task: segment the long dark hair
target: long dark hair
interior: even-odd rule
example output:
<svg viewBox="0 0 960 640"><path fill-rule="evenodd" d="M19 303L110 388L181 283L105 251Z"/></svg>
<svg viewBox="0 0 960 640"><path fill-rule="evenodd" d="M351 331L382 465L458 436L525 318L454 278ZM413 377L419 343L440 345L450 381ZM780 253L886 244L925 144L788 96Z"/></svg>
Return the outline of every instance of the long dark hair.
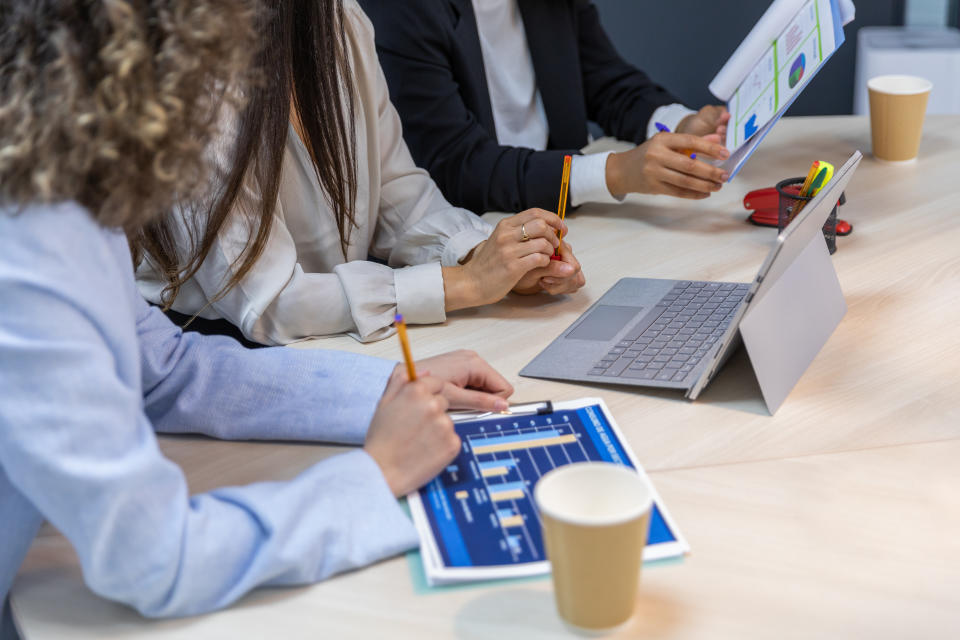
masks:
<svg viewBox="0 0 960 640"><path fill-rule="evenodd" d="M312 159L318 180L336 218L344 255L355 223L356 175L353 77L347 54L342 0L281 0L263 14L262 47L258 57L261 81L245 89L248 101L239 119L230 168L225 179L201 206L207 210L186 221L191 249L186 260L180 257L173 221L168 217L151 224L139 236L134 246L147 255L167 280L163 303L172 304L182 285L201 267L221 228L238 203L238 197L245 184L253 186L258 198L251 211L243 211L250 223L250 234L245 251L237 258L233 273L213 299L218 299L243 279L263 252L269 234L278 195L282 163L293 103L304 134L303 141Z"/></svg>

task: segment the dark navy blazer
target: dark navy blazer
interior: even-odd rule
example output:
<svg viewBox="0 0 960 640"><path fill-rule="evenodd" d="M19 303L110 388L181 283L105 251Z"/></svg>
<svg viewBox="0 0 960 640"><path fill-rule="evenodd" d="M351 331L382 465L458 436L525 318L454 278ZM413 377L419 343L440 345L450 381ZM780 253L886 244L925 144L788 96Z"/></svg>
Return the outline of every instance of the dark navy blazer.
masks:
<svg viewBox="0 0 960 640"><path fill-rule="evenodd" d="M601 26L596 7L588 0L518 0L534 68L549 127L548 151L502 146L497 141L472 0L358 0L375 26L378 55L389 85L390 96L401 116L405 139L417 164L428 170L450 203L480 213L492 210L513 212L536 206L552 210L556 205L564 155L575 153L588 142L587 119L597 122L608 135L639 143L645 139L647 123L656 108L681 101L620 57Z"/></svg>

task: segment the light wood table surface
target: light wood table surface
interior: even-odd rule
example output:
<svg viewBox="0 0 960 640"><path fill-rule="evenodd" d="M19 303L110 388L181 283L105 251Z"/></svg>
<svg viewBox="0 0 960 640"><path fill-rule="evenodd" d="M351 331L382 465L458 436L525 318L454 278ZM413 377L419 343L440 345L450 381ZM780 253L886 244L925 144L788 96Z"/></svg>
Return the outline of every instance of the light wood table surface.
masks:
<svg viewBox="0 0 960 640"><path fill-rule="evenodd" d="M497 305L451 314L445 326L410 327L414 353L419 358L462 347L474 348L512 381L517 401L603 396L689 541L693 551L682 563L647 567L634 623L615 638L917 638L960 637L960 212L960 116L929 116L918 163L907 167L881 164L869 156L869 122L861 117L786 118L777 126L734 182L703 203L634 196L620 206L585 206L568 216L569 239L584 267L588 285L576 295L550 300L512 297ZM854 225L853 235L839 239L834 261L849 307L847 315L775 417L768 416L742 350L694 404L673 392L590 386L519 378L517 372L622 276L749 282L775 238L775 230L745 224L744 193L805 172L813 158L840 165L858 148L867 154L847 191L848 203L839 214ZM227 611L188 620L147 622L129 609L97 598L83 585L74 553L60 535L48 531L36 541L11 591L14 612L27 638L263 638L548 638L568 636L555 615L549 579L416 593L403 557L305 588L258 590ZM191 437L164 438L161 447L184 468L194 492L223 485L288 478L343 447L282 443L226 443ZM344 349L398 359L395 339L364 346L341 336L296 346Z"/></svg>

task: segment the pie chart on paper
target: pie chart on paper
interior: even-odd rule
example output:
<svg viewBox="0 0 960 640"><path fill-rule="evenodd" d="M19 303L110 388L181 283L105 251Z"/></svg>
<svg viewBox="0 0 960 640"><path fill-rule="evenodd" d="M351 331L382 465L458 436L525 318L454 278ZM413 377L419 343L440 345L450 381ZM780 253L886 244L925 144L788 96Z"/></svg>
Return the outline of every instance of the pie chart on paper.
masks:
<svg viewBox="0 0 960 640"><path fill-rule="evenodd" d="M797 86L803 77L805 69L805 54L801 53L794 61L789 71L788 80L789 87L792 89Z"/></svg>

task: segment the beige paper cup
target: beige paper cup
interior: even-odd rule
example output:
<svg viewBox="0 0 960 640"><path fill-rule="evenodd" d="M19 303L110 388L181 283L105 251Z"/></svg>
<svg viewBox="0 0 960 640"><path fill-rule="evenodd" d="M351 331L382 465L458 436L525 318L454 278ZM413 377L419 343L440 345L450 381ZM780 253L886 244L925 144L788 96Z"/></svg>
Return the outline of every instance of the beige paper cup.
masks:
<svg viewBox="0 0 960 640"><path fill-rule="evenodd" d="M909 163L915 161L918 153L928 98L933 85L930 81L920 77L901 75L876 76L868 81L873 155L880 160L896 163Z"/></svg>
<svg viewBox="0 0 960 640"><path fill-rule="evenodd" d="M577 463L558 468L543 476L535 487L534 495L542 520L546 553L551 564L556 603L561 618L574 628L591 633L600 633L616 629L629 621L635 609L643 549L646 543L653 501L650 489L635 470L619 465L604 463Z"/></svg>

